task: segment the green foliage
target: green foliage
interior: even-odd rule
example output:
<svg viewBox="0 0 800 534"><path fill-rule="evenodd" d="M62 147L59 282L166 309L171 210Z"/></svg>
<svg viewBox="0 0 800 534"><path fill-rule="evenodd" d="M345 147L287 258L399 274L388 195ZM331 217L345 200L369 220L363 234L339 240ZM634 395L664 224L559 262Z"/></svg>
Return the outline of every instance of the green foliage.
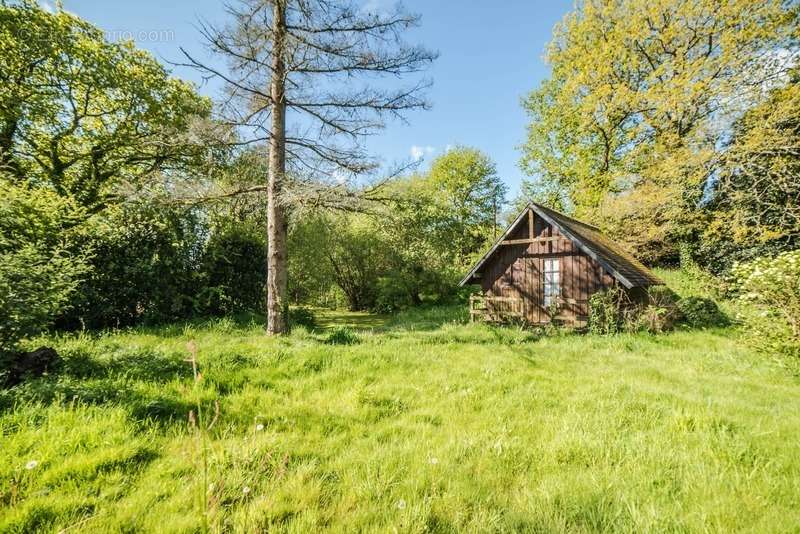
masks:
<svg viewBox="0 0 800 534"><path fill-rule="evenodd" d="M69 308L76 288L87 271L86 257L74 242L74 226L83 214L79 207L47 190L17 186L0 176L0 186L4 190L0 202L0 352L10 352L22 338L37 334L49 326L57 316Z"/></svg>
<svg viewBox="0 0 800 534"><path fill-rule="evenodd" d="M292 307L289 311L289 322L290 328L297 326L305 328L310 331L316 328L316 319L314 313L309 308L303 307Z"/></svg>
<svg viewBox="0 0 800 534"><path fill-rule="evenodd" d="M766 101L750 109L736 124L733 137L724 154L714 198L714 208L719 219L707 232L711 239L716 232L721 232L740 247L746 247L754 241L761 245L781 242L785 248L800 236L800 180L796 179L800 171L800 159L797 155L797 149L800 145L800 73L794 71L788 84L774 89Z"/></svg>
<svg viewBox="0 0 800 534"><path fill-rule="evenodd" d="M725 326L729 324L729 320L726 315L722 312L715 301L706 297L689 296L678 300L676 305L682 322L692 328L700 328Z"/></svg>
<svg viewBox="0 0 800 534"><path fill-rule="evenodd" d="M332 296L334 284L334 274L331 260L328 254L332 243L336 241L336 236L331 235L330 231L333 220L324 216L312 216L304 213L303 216L292 218L289 230L288 243L289 253L289 294L293 303L298 304L303 303L324 306L329 306L336 301Z"/></svg>
<svg viewBox="0 0 800 534"><path fill-rule="evenodd" d="M592 295L589 300L589 331L594 334L601 335L618 334L622 329L622 309L621 311L623 296L621 289L613 287L606 290L597 292Z"/></svg>
<svg viewBox="0 0 800 534"><path fill-rule="evenodd" d="M759 318L752 318L749 322L754 339L765 347L800 355L800 250L783 252L774 257L764 257L748 263L734 265L731 271L730 280L733 289L738 292L739 298L743 301L754 304L764 311Z"/></svg>
<svg viewBox="0 0 800 534"><path fill-rule="evenodd" d="M423 226L425 231L437 235L439 247L461 265L484 247L495 221L504 202L507 188L497 174L494 162L485 153L473 148L456 146L433 160L429 171L421 183L411 189L410 193L425 199L423 206L416 206L417 226Z"/></svg>
<svg viewBox="0 0 800 534"><path fill-rule="evenodd" d="M625 330L631 332L643 331L653 334L659 334L673 329L680 319L680 315L677 304L677 297L669 287L663 286L653 286L647 288L642 301L628 301L623 310L623 321Z"/></svg>
<svg viewBox="0 0 800 534"><path fill-rule="evenodd" d="M589 299L589 332L601 335L618 334L622 332L638 332L661 333L672 329L675 325L679 318L675 295L669 288L661 286L654 286L649 288L641 295L628 294L621 288L615 286L593 294Z"/></svg>
<svg viewBox="0 0 800 534"><path fill-rule="evenodd" d="M736 143L744 149L729 151L730 174L717 169L731 130L719 126L722 121L739 118L746 109L765 100L764 86L784 77L793 63L772 50L795 50L798 12L792 4L770 0L697 1L691 2L624 0L616 2L581 1L556 27L546 55L553 72L523 103L530 119L521 167L536 179L522 187L526 195L542 198L549 204L572 208L578 217L592 221L625 244L646 262L671 262L677 259L678 243L695 239L708 228L705 189L710 176L737 176L733 203L748 202L752 207L777 195L783 198L768 210L749 209L745 218L772 217L772 225L793 196L794 174L785 164L795 158L791 113L771 103L745 121L753 135L740 135ZM777 189L761 172L781 174ZM730 215L722 215L719 224L728 225Z"/></svg>
<svg viewBox="0 0 800 534"><path fill-rule="evenodd" d="M69 196L93 210L99 209L117 194L115 187L124 182L134 185L160 171L169 172L184 170L206 152L190 140L185 134L195 117L207 116L210 111L210 100L199 97L191 85L169 77L167 71L148 53L136 49L130 41L108 42L100 29L65 10L45 11L33 0L0 4L0 168L14 175L16 180L49 187L60 195Z"/></svg>
<svg viewBox="0 0 800 534"><path fill-rule="evenodd" d="M71 327L82 325L91 328L128 326L142 322L155 323L188 317L195 309L195 296L203 292L198 280L197 266L203 251L204 229L195 213L180 208L144 203L133 203L108 208L91 219L84 230L86 245L92 251L91 270L80 287L74 310L60 321L64 326Z"/></svg>
<svg viewBox="0 0 800 534"><path fill-rule="evenodd" d="M200 262L199 276L202 289L196 297L198 310L205 315L227 315L245 311L256 311L263 310L265 298L266 258L266 244L265 233L262 228L248 221L222 220L213 226L210 237L204 248Z"/></svg>
<svg viewBox="0 0 800 534"><path fill-rule="evenodd" d="M0 353L11 351L21 339L38 334L50 325L57 316L68 308L74 293L85 270L82 262L59 251L44 252L29 245L12 252L0 253Z"/></svg>
<svg viewBox="0 0 800 534"><path fill-rule="evenodd" d="M335 327L327 336L325 342L332 345L352 345L360 342L359 336L348 327Z"/></svg>
<svg viewBox="0 0 800 534"><path fill-rule="evenodd" d="M763 256L773 256L783 251L797 248L800 243L800 182L797 177L800 172L800 159L797 155L800 144L800 85L797 72L793 72L789 82L772 90L766 101L753 107L734 125L732 138L727 144L718 167L712 199L708 208L711 213L711 221L702 233L702 242L699 252L702 259L714 272L725 274L735 262L747 262Z"/></svg>
<svg viewBox="0 0 800 534"><path fill-rule="evenodd" d="M389 247L378 221L362 215L349 215L331 218L331 224L327 230L328 242L326 252L332 269L333 279L346 296L350 311L371 309L374 305L377 282L380 277L387 269L387 259L390 254Z"/></svg>
<svg viewBox="0 0 800 534"><path fill-rule="evenodd" d="M466 531L628 532L793 531L800 527L795 474L800 468L800 443L794 439L800 422L797 376L739 341L735 329L678 331L656 336L644 334L535 336L519 329L462 323L464 307L410 309L381 333L359 333L360 344L327 345L325 333L297 332L278 339L265 336L261 325L211 324L141 328L100 335L69 335L47 340L65 359L62 371L0 393L0 532L202 531L205 514L211 531ZM207 436L207 471L187 418L191 409L213 417L215 400L221 412ZM186 355L186 339L195 339L201 380L195 384Z"/></svg>
<svg viewBox="0 0 800 534"><path fill-rule="evenodd" d="M390 312L425 303L441 303L454 300L458 297L457 283L462 272L484 249L492 237L496 206L499 211L506 189L497 176L494 165L488 157L475 149L456 147L434 160L428 173L399 179L387 186L387 194L394 202L370 215L354 214L330 216L298 223L291 236L294 255L292 271L299 281L291 282L297 295L326 295L325 280L333 280L345 295L350 309Z"/></svg>

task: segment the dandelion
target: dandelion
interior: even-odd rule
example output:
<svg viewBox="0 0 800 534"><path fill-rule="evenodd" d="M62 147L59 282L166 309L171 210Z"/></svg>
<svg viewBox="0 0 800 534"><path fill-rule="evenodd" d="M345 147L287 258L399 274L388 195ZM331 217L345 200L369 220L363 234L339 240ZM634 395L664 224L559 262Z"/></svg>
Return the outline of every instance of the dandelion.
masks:
<svg viewBox="0 0 800 534"><path fill-rule="evenodd" d="M262 431L264 429L264 425L260 423L256 425L256 431Z"/></svg>
<svg viewBox="0 0 800 534"><path fill-rule="evenodd" d="M246 495L250 493L250 488L248 486L244 486L242 490L244 495Z"/></svg>
<svg viewBox="0 0 800 534"><path fill-rule="evenodd" d="M406 504L405 500L401 499L397 502L397 508L403 510L401 509L405 509L406 505Z"/></svg>
<svg viewBox="0 0 800 534"><path fill-rule="evenodd" d="M30 460L30 461L26 463L25 468L27 470L31 470L37 467L38 465L38 461L34 460Z"/></svg>

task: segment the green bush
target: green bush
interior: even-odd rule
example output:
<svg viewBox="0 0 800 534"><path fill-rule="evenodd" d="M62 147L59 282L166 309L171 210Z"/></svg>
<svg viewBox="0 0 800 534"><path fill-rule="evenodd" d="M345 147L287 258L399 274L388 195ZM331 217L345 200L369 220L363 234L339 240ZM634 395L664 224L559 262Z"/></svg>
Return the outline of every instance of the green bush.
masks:
<svg viewBox="0 0 800 534"><path fill-rule="evenodd" d="M680 299L677 303L677 308L680 315L681 322L692 328L699 328L719 326L725 326L730 323L729 319L719 308L717 304L714 300L708 298L693 296Z"/></svg>
<svg viewBox="0 0 800 534"><path fill-rule="evenodd" d="M623 296L623 292L619 289L614 287L594 294L589 298L589 331L594 334L604 335L615 334L622 330L622 312L621 307Z"/></svg>
<svg viewBox="0 0 800 534"><path fill-rule="evenodd" d="M94 217L84 225L85 247L92 251L91 272L79 288L74 310L60 319L59 324L67 329L82 326L93 328L126 326L144 323L153 324L190 317L195 309L195 300L202 288L197 272L197 265L202 253L206 230L198 214L188 210L167 206L138 203L111 207Z"/></svg>
<svg viewBox="0 0 800 534"><path fill-rule="evenodd" d="M589 306L590 311L589 320L589 332L604 335L615 334L623 331L630 332L646 331L652 333L660 333L673 328L679 315L676 308L674 293L664 286L655 286L648 289L643 299L638 298L634 299L622 289L615 287L596 293L590 297Z"/></svg>
<svg viewBox="0 0 800 534"><path fill-rule="evenodd" d="M316 326L316 320L312 311L305 307L299 307L295 308L290 308L289 313L289 323L290 327L300 326L312 331Z"/></svg>
<svg viewBox="0 0 800 534"><path fill-rule="evenodd" d="M204 314L217 316L246 311L263 311L265 295L266 265L266 241L264 231L252 222L226 221L215 226L203 253L200 268L200 278L203 288L197 297L198 311Z"/></svg>
<svg viewBox="0 0 800 534"><path fill-rule="evenodd" d="M764 312L756 316L749 316L747 323L755 339L763 346L794 354L800 352L800 249L781 253L774 257L764 257L748 263L734 265L731 271L730 282L740 300L754 304Z"/></svg>
<svg viewBox="0 0 800 534"><path fill-rule="evenodd" d="M85 270L85 265L81 260L65 255L58 251L50 253L38 250L32 246L27 245L18 251L0 254L0 352L8 352L13 350L21 339L38 334L50 325L58 314L68 308L72 296Z"/></svg>
<svg viewBox="0 0 800 534"><path fill-rule="evenodd" d="M18 186L0 176L3 194L0 198L0 352L12 352L21 339L37 334L49 326L57 315L68 309L77 286L87 271L85 256L73 243L73 229L83 214L74 204L47 190Z"/></svg>

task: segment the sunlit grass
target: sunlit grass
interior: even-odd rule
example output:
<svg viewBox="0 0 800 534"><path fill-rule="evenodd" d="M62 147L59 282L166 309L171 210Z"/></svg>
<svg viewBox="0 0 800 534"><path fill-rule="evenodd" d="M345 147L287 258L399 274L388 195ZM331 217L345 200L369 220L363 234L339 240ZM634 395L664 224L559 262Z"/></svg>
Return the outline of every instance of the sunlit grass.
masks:
<svg viewBox="0 0 800 534"><path fill-rule="evenodd" d="M542 338L526 330L462 324L463 310L435 308L404 314L361 329L363 315L340 321L355 331L347 344L329 343L329 328L312 333L299 327L287 338L269 339L257 323L227 320L92 336L66 336L54 342L68 363L62 373L2 393L0 419L0 532L54 531L71 526L79 532L137 531L160 532L197 530L201 524L200 499L207 492L212 530L358 531L719 531L782 532L800 530L800 382L775 361L754 353L738 342L736 329L681 331L661 336L638 334L604 337L565 334ZM202 487L201 456L186 417L198 401L208 414L219 399L221 416L210 432L209 487ZM202 383L195 389L185 349L190 339L198 345Z"/></svg>

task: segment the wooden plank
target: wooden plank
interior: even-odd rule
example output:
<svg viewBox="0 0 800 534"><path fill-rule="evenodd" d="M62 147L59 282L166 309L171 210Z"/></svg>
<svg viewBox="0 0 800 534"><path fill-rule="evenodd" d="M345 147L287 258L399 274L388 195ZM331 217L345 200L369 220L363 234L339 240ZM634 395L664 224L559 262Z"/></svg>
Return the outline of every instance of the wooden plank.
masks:
<svg viewBox="0 0 800 534"><path fill-rule="evenodd" d="M524 238L517 239L513 239L505 240L500 243L502 245L515 245L537 243L562 242L565 244L571 241L561 236L556 236L552 237Z"/></svg>
<svg viewBox="0 0 800 534"><path fill-rule="evenodd" d="M534 216L533 210L528 210L529 233L529 239L535 239Z"/></svg>

